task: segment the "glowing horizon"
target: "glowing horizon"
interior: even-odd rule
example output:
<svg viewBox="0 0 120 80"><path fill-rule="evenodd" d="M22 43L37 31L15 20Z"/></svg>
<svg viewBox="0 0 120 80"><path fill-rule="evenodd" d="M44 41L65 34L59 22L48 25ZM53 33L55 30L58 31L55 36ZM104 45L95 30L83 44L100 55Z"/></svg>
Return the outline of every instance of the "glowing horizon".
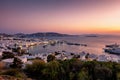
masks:
<svg viewBox="0 0 120 80"><path fill-rule="evenodd" d="M26 1L20 0L22 1L7 1L1 0L0 3L0 12L2 12L2 14L0 14L0 32L11 33L17 33L21 32L25 33L42 32L55 32L73 34L80 34L91 33L100 34L98 33L107 34L119 34L120 32L120 1L116 0L112 1L114 0L107 1L109 0L87 0L73 1L65 0L67 1L60 0L62 1L38 1L34 0Z"/></svg>

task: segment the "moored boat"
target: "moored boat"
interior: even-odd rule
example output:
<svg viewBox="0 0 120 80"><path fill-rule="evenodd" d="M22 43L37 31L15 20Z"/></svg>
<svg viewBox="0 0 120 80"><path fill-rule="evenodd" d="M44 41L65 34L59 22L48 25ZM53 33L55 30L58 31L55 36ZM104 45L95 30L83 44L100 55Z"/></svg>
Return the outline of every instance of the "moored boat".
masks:
<svg viewBox="0 0 120 80"><path fill-rule="evenodd" d="M120 55L120 45L116 44L111 44L113 45L106 45L106 49L105 47L104 50L105 52L113 54Z"/></svg>
<svg viewBox="0 0 120 80"><path fill-rule="evenodd" d="M115 47L119 47L120 45L119 46L116 42L115 44L107 45L105 46L108 47L112 48Z"/></svg>

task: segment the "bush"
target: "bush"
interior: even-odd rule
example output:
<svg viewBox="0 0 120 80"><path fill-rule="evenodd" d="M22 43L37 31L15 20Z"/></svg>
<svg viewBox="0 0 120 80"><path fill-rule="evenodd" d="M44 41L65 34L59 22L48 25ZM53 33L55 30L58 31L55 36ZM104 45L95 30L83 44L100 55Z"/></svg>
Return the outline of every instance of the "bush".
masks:
<svg viewBox="0 0 120 80"><path fill-rule="evenodd" d="M2 73L2 75L6 75L13 76L17 78L26 78L26 76L23 72L18 69L10 69Z"/></svg>
<svg viewBox="0 0 120 80"><path fill-rule="evenodd" d="M15 57L12 65L10 66L13 68L22 68L22 65L23 63L19 58Z"/></svg>
<svg viewBox="0 0 120 80"><path fill-rule="evenodd" d="M9 52L3 52L2 57L2 59L14 58L15 55L13 53Z"/></svg>
<svg viewBox="0 0 120 80"><path fill-rule="evenodd" d="M26 71L28 75L34 77L32 78L37 78L37 79L41 78L41 77L43 73L41 72L45 69L46 65L44 61L40 60L35 60L34 59L33 64L27 64L26 67L25 71Z"/></svg>
<svg viewBox="0 0 120 80"><path fill-rule="evenodd" d="M82 72L79 72L78 76L78 80L89 80L88 75L85 71L80 71Z"/></svg>
<svg viewBox="0 0 120 80"><path fill-rule="evenodd" d="M55 55L48 55L47 58L47 62L49 62L55 60Z"/></svg>
<svg viewBox="0 0 120 80"><path fill-rule="evenodd" d="M46 68L44 69L43 74L44 74L44 76L46 76L46 79L45 80L62 80L62 78L64 78L64 71L60 63L56 61L51 61L51 62L47 63L47 65ZM49 77L49 78L48 77ZM48 79L47 78L48 78Z"/></svg>
<svg viewBox="0 0 120 80"><path fill-rule="evenodd" d="M95 70L95 75L96 79L105 80L110 80L112 77L112 70L108 69L110 68L102 67L97 67ZM107 75L106 76L106 74L107 74Z"/></svg>
<svg viewBox="0 0 120 80"><path fill-rule="evenodd" d="M28 65L26 67L26 71L29 76L38 80L119 80L120 78L120 64L116 63L109 62L105 62L89 61L85 62L74 58L74 59L67 60L63 61L59 60L60 61L54 60L51 61L47 63L43 62L45 61L40 60L36 60L32 63L34 64Z"/></svg>

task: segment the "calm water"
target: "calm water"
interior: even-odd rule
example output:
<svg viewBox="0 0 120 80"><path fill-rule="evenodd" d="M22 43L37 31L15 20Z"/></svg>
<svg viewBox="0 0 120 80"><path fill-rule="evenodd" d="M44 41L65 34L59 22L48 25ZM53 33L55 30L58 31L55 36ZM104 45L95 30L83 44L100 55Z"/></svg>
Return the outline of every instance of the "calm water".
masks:
<svg viewBox="0 0 120 80"><path fill-rule="evenodd" d="M70 45L72 46L64 44L62 45L51 46L49 45L48 47L44 48L43 49L42 45L37 46L33 47L29 50L31 53L47 53L56 51L60 51L64 50L68 52L78 53L83 51L95 54L106 54L108 53L104 53L103 48L104 48L106 44L112 44L116 43L120 44L120 36L105 36L91 37L80 36L78 37L53 37L48 39L63 40L70 42L77 43L85 44L89 45L87 47L81 46L76 46Z"/></svg>

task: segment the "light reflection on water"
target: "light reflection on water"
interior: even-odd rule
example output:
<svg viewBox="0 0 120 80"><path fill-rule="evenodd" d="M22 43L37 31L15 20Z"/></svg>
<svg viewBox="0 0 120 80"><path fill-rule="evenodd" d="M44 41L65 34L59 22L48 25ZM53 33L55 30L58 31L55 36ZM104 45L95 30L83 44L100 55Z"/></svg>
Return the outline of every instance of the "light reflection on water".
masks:
<svg viewBox="0 0 120 80"><path fill-rule="evenodd" d="M49 44L49 46L45 48L41 47L44 45L39 45L31 48L29 51L32 53L47 53L57 51L61 51L63 50L68 52L79 53L83 51L95 54L105 54L103 50L103 48L104 48L106 44L112 44L116 43L120 44L120 37L118 36L105 36L91 37L80 36L78 37L54 37L50 38L50 36L48 39L62 40L70 42L85 44L89 45L87 47L81 46L73 46L72 44L72 46L64 44L62 45L50 46Z"/></svg>

